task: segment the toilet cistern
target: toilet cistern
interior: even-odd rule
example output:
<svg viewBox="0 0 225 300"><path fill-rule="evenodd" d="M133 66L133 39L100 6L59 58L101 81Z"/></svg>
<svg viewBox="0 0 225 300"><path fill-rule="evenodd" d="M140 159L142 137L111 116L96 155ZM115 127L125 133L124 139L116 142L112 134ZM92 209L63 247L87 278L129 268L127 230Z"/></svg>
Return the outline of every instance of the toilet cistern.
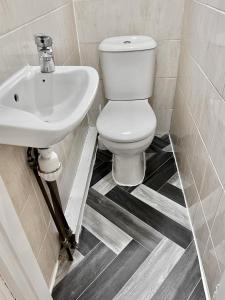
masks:
<svg viewBox="0 0 225 300"><path fill-rule="evenodd" d="M50 36L43 34L36 34L35 37L35 43L36 43L39 56L39 60L42 74L43 73L51 73L55 71L55 67L53 50L52 46L53 42L52 38Z"/></svg>

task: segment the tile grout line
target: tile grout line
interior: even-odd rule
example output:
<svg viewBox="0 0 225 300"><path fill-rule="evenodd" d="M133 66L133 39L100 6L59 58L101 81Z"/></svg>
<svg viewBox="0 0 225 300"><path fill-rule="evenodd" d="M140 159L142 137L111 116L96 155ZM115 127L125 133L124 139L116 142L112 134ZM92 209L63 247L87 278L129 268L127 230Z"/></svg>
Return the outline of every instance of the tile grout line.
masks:
<svg viewBox="0 0 225 300"><path fill-rule="evenodd" d="M186 299L189 300L190 298L193 294L193 293L197 287L200 282L201 282L202 279L201 276L199 280L191 292L188 298Z"/></svg>
<svg viewBox="0 0 225 300"><path fill-rule="evenodd" d="M220 9L210 5L206 3L199 2L198 0L193 0L196 4L206 7L215 11L221 14L225 15L225 11L224 11Z"/></svg>

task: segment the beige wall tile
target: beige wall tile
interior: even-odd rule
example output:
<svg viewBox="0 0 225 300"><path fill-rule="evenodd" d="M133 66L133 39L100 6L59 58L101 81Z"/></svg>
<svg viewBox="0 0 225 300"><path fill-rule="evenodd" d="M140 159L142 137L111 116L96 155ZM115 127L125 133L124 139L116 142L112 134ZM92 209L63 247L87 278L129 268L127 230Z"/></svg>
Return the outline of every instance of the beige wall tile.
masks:
<svg viewBox="0 0 225 300"><path fill-rule="evenodd" d="M91 108L88 113L88 121L90 126L95 126L97 118L100 112L103 108L106 103L106 101L104 95L104 89L103 84L101 79L99 82L99 84L98 89L96 94L94 103L93 103Z"/></svg>
<svg viewBox="0 0 225 300"><path fill-rule="evenodd" d="M219 175L219 177L223 185L224 188L225 186L225 162L224 158L225 144L224 134L225 126L225 121L224 117L225 111L225 102L223 101L222 100L220 107L219 112L214 120L216 122L216 126L212 141L211 148L210 146L209 150L211 154L212 160Z"/></svg>
<svg viewBox="0 0 225 300"><path fill-rule="evenodd" d="M27 164L24 158L23 153L27 153L26 152L25 148L20 147L16 147L4 145L0 145L0 172L4 182L18 214L20 214L30 194L34 193L31 185L30 187L30 179L26 169L27 168Z"/></svg>
<svg viewBox="0 0 225 300"><path fill-rule="evenodd" d="M194 146L192 157L191 159L190 157L190 165L192 172L196 185L198 191L200 191L202 185L203 177L204 172L208 161L209 159L208 154L202 139L200 135L198 134L197 133L196 140Z"/></svg>
<svg viewBox="0 0 225 300"><path fill-rule="evenodd" d="M99 58L98 43L82 43L80 44L81 58L81 64L84 65L91 66L97 70L100 76L101 77L102 77L100 63Z"/></svg>
<svg viewBox="0 0 225 300"><path fill-rule="evenodd" d="M152 100L151 98L151 103L153 107L158 108L165 108L172 109L173 107L175 94L176 84L176 78L156 78L155 81L154 90L154 94Z"/></svg>
<svg viewBox="0 0 225 300"><path fill-rule="evenodd" d="M7 79L8 77L18 70L26 65L26 60L23 54L24 50L22 46L21 45L21 41L27 41L28 39L26 32L22 29L17 31L16 31L6 35L7 36L1 37L0 38L0 54L1 58L0 71L0 83Z"/></svg>
<svg viewBox="0 0 225 300"><path fill-rule="evenodd" d="M52 272L55 267L56 263L57 263L57 259L54 254L56 248L54 243L52 239L52 236L48 230L42 246L39 253L38 258L38 262L42 270L44 278L49 286L51 284L52 276Z"/></svg>
<svg viewBox="0 0 225 300"><path fill-rule="evenodd" d="M221 271L224 272L225 270L225 259L224 255L225 247L225 232L221 229L225 228L225 195L223 192L221 199L220 198L220 203L218 207L216 217L211 232L213 242Z"/></svg>
<svg viewBox="0 0 225 300"><path fill-rule="evenodd" d="M160 109L154 109L155 115L156 113L157 124L156 133L159 134L163 134L169 132L171 120L173 109L164 109L158 108Z"/></svg>
<svg viewBox="0 0 225 300"><path fill-rule="evenodd" d="M43 242L45 236L47 231L47 227L40 208L38 199L37 199L35 194L33 193L34 194L30 194L28 198L25 206L19 217L25 232L27 236L34 253L35 256L38 257L39 252Z"/></svg>
<svg viewBox="0 0 225 300"><path fill-rule="evenodd" d="M158 2L159 15L159 19L158 38L161 39L180 39L181 37L182 26L183 20L184 4L184 0L172 0L168 1L160 0L156 2Z"/></svg>
<svg viewBox="0 0 225 300"><path fill-rule="evenodd" d="M156 77L176 77L177 75L179 59L180 49L180 41L174 40L163 40L158 43L157 56L157 58Z"/></svg>
<svg viewBox="0 0 225 300"><path fill-rule="evenodd" d="M215 171L215 169L210 160L209 159L206 166L205 173L202 168L202 184L199 193L206 219L209 226L209 228L211 228L214 221L215 215L218 208L219 203L221 196L223 192L221 184L217 175Z"/></svg>
<svg viewBox="0 0 225 300"><path fill-rule="evenodd" d="M225 11L225 2L222 0L204 0L206 1L205 3L211 6L221 10Z"/></svg>
<svg viewBox="0 0 225 300"><path fill-rule="evenodd" d="M212 298L213 296L213 295L220 277L221 277L221 273L219 267L218 262L213 244L213 243L210 237L209 239L206 248L203 258L204 270L206 274L209 291Z"/></svg>
<svg viewBox="0 0 225 300"><path fill-rule="evenodd" d="M1 22L0 31L0 35L12 30L41 16L63 5L64 4L69 2L69 0L53 0L55 1L47 0L41 0L37 1L33 0L25 1L27 0L16 0L12 1L4 0L0 0L0 15L4 17L4 22Z"/></svg>
<svg viewBox="0 0 225 300"><path fill-rule="evenodd" d="M208 225L203 211L202 206L200 202L198 202L198 204L196 207L196 212L194 220L193 225L194 232L197 240L198 247L200 254L203 257L207 242L209 238L210 233Z"/></svg>
<svg viewBox="0 0 225 300"><path fill-rule="evenodd" d="M224 88L225 82L225 71L223 66L225 61L225 40L224 42L225 34L224 30L225 24L225 20L224 13L219 13L216 11L208 9L209 13L209 18L213 21L207 23L208 29L209 35L208 33L207 47L205 59L203 66L204 70L212 83L216 88L222 96Z"/></svg>

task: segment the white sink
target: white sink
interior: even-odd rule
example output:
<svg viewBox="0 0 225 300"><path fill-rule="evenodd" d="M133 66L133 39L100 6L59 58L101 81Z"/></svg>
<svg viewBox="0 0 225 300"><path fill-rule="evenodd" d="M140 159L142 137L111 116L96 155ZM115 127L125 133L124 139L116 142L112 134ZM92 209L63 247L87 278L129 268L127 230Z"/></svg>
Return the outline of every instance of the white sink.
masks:
<svg viewBox="0 0 225 300"><path fill-rule="evenodd" d="M51 73L41 73L39 66L28 66L15 74L0 86L0 144L7 144L23 146L28 146L40 148L47 147L56 143L63 139L65 136L79 125L87 113L94 100L96 93L99 79L97 71L91 67L81 66L56 66L55 72Z"/></svg>

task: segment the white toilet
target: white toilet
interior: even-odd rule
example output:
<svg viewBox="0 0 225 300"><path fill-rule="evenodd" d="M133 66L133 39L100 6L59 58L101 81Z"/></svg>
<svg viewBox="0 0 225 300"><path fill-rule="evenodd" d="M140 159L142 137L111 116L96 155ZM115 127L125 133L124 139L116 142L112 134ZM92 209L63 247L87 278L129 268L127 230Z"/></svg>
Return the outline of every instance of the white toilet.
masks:
<svg viewBox="0 0 225 300"><path fill-rule="evenodd" d="M115 182L120 185L129 186L134 186L140 184L144 178L146 165L145 158L145 151L152 141L155 133L156 125L156 117L147 99L152 96L155 67L155 51L157 44L151 37L145 36L120 36L105 39L99 46L100 56L100 61L102 70L105 96L109 101L100 114L97 121L97 129L99 133L100 144L103 144L109 151L113 153L113 159L112 174Z"/></svg>

